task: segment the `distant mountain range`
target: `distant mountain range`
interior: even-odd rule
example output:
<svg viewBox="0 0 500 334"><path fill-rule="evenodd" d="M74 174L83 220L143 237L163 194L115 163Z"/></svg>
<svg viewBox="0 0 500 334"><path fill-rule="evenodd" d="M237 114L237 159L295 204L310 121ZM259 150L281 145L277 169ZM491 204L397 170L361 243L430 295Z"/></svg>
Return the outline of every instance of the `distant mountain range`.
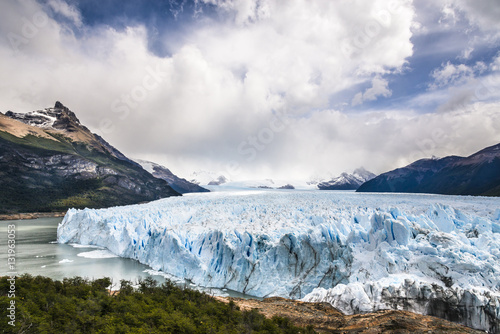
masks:
<svg viewBox="0 0 500 334"><path fill-rule="evenodd" d="M210 171L203 170L199 170L192 173L190 177L190 182L199 185L221 185L230 181L229 180L223 175Z"/></svg>
<svg viewBox="0 0 500 334"><path fill-rule="evenodd" d="M32 212L37 211L63 211L70 207L80 208L89 207L97 208L136 203L172 196L181 195L164 181L155 177L120 152L100 137L81 124L75 114L58 101L54 107L27 113L15 113L10 111L5 114L0 113L0 213Z"/></svg>
<svg viewBox="0 0 500 334"><path fill-rule="evenodd" d="M197 192L209 192L209 190L202 187L197 184L187 181L186 179L180 178L174 174L167 168L163 166L153 162L142 160L136 159L135 161L141 165L144 169L150 173L155 177L165 180L174 190L182 194L186 193Z"/></svg>
<svg viewBox="0 0 500 334"><path fill-rule="evenodd" d="M252 179L233 181L224 176L214 172L208 171L199 171L192 173L190 178L192 183L208 186L221 186L227 188L248 188L271 189L286 189L311 190L315 189L326 190L355 190L366 181L375 177L376 175L368 171L362 167L357 169L351 174L343 173L338 177L334 177L327 181L325 176L316 176L308 181L291 179Z"/></svg>
<svg viewBox="0 0 500 334"><path fill-rule="evenodd" d="M419 193L430 193L454 195L471 195L500 196L500 144L486 148L468 157L449 156L441 159L421 159L405 167L384 173L360 186L357 191L362 192L396 192Z"/></svg>
<svg viewBox="0 0 500 334"><path fill-rule="evenodd" d="M376 176L360 167L351 174L345 173L328 181L307 182L288 180L276 180L232 181L220 174L203 171L193 173L190 182L175 175L168 168L149 161L133 161L127 157L99 136L93 133L79 121L75 114L59 102L53 107L26 113L17 113L10 111L0 115L0 213L63 211L70 207L79 208L89 207L96 208L137 203L190 192L202 192L209 191L200 185L212 186L217 185L236 188L313 189L346 190L356 189L361 192L410 192L461 195L483 195L500 196L500 144L486 148L468 157L451 156L440 159L422 159L407 166Z"/></svg>
<svg viewBox="0 0 500 334"><path fill-rule="evenodd" d="M334 178L329 181L317 183L317 187L321 190L355 190L359 188L362 184L369 180L373 179L377 175L367 171L362 167L357 169L351 174L343 173L339 176Z"/></svg>

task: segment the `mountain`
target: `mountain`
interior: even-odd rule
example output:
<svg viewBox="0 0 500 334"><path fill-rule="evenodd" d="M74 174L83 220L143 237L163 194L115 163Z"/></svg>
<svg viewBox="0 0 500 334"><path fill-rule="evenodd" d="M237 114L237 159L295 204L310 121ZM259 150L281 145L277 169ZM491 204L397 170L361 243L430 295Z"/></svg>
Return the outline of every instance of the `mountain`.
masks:
<svg viewBox="0 0 500 334"><path fill-rule="evenodd" d="M360 185L369 180L373 179L376 175L368 171L362 167L357 169L351 174L343 173L338 177L326 182L321 182L317 185L320 190L354 190L358 189Z"/></svg>
<svg viewBox="0 0 500 334"><path fill-rule="evenodd" d="M192 173L190 177L191 181L189 182L199 185L221 185L229 181L224 175L221 175L211 171L200 170L202 171L196 171Z"/></svg>
<svg viewBox="0 0 500 334"><path fill-rule="evenodd" d="M316 183L297 179L274 179L270 178L254 179L248 179L232 180L222 174L211 171L202 170L193 172L190 177L190 182L201 185L208 186L221 186L219 187L209 188L217 191L226 189L246 189L250 188L269 189L316 189Z"/></svg>
<svg viewBox="0 0 500 334"><path fill-rule="evenodd" d="M166 197L180 195L164 181L156 178L136 164L100 137L81 124L75 114L58 101L54 107L27 113L15 113L9 110L5 115L0 113L0 213L63 211L70 207L82 208L87 207L96 208L137 203Z"/></svg>
<svg viewBox="0 0 500 334"><path fill-rule="evenodd" d="M233 189L247 189L251 188L266 189L284 189L288 190L297 189L297 190L302 189L316 189L316 185L307 183L306 181L293 179L272 179L269 178L265 179L256 179L233 181L229 181L222 184L216 190Z"/></svg>
<svg viewBox="0 0 500 334"><path fill-rule="evenodd" d="M182 178L178 177L174 174L167 168L161 165L148 161L136 159L136 162L140 164L143 168L155 177L161 179L165 180L171 188L182 194L186 193L199 192L209 192L209 190L202 187L197 184L192 183Z"/></svg>
<svg viewBox="0 0 500 334"><path fill-rule="evenodd" d="M500 144L486 148L468 157L451 156L443 158L421 159L405 167L382 174L360 186L357 191L364 192L397 192L420 193L430 193L456 195L471 195L500 196Z"/></svg>

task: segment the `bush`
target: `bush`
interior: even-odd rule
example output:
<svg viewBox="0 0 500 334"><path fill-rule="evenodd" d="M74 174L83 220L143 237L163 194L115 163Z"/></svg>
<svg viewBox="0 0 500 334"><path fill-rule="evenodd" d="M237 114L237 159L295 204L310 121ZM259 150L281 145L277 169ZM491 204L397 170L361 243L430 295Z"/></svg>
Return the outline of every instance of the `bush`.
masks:
<svg viewBox="0 0 500 334"><path fill-rule="evenodd" d="M107 289L112 283L108 277L91 281L79 277L65 278L62 282L39 276L24 275L16 279L16 324L14 328L5 321L0 322L0 332L5 333L162 333L222 333L226 334L255 333L315 333L311 326L306 329L293 326L289 319L278 317L269 320L255 310L242 312L233 303L227 304L218 301L204 293L189 289L181 288L168 281L159 286L157 282L150 277L138 282L139 288L135 290L130 281L122 280L120 284L121 291L117 294L110 294ZM8 305L9 282L4 278L0 283L0 300L2 305Z"/></svg>

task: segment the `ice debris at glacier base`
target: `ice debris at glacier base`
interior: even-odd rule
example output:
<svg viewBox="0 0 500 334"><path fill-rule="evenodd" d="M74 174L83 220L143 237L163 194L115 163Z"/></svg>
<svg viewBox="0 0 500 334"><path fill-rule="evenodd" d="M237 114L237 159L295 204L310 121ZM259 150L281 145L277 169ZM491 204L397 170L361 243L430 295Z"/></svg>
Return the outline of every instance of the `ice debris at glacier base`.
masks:
<svg viewBox="0 0 500 334"><path fill-rule="evenodd" d="M101 246L120 256L136 259L149 266L206 287L226 288L258 296L277 296L327 301L345 312L355 312L397 307L427 314L445 312L436 303L443 295L456 304L457 311L448 317L473 327L495 332L500 329L500 199L492 198L407 194L366 194L339 192L298 191L252 191L246 192L198 194L161 200L145 204L96 210L69 210L58 229L58 242ZM404 302L406 297L414 295L418 302ZM477 310L478 316L469 316Z"/></svg>

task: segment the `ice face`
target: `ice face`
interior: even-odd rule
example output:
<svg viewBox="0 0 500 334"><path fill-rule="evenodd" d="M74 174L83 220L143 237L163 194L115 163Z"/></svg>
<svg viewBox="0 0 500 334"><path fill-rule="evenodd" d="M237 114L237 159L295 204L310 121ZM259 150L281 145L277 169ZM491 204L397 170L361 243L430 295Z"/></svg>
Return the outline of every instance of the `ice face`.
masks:
<svg viewBox="0 0 500 334"><path fill-rule="evenodd" d="M406 291L406 280L412 280L424 301L425 306L415 303L412 310L427 313L432 294L427 293L426 287L433 287L433 291L466 291L471 295L463 301L475 310L475 299L485 301L484 293L491 297L478 308L485 321L473 323L484 329L498 328L500 309L500 242L499 199L432 195L376 194L315 191L249 191L201 194L165 199L145 204L97 210L69 210L58 229L58 242L101 246L120 256L132 258L159 270L207 287L226 288L258 296L277 296L328 301L347 312L372 310L397 304L387 302L388 291ZM464 316L466 324L472 318Z"/></svg>
<svg viewBox="0 0 500 334"><path fill-rule="evenodd" d="M465 289L458 287L446 288L438 284L416 281L411 278L400 277L399 282L382 280L377 282L340 284L330 289L316 288L302 300L313 302L327 302L349 314L369 312L385 309L409 310L414 312L436 316L464 324L470 327L483 330L492 333L499 333L499 324L500 300L498 295L493 294L486 289L473 288Z"/></svg>

